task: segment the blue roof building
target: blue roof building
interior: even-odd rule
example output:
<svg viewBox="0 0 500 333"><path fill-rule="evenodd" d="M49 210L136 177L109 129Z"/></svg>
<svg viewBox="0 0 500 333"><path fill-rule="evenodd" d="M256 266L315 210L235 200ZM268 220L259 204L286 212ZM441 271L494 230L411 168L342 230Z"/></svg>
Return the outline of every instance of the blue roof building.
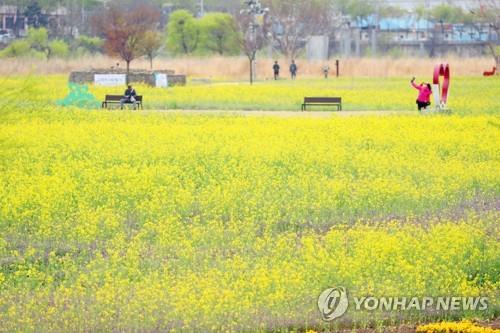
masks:
<svg viewBox="0 0 500 333"><path fill-rule="evenodd" d="M469 43L493 41L498 40L498 37L488 24L455 24L441 23L417 17L414 15L406 15L401 17L387 18L382 18L377 21L377 16L371 16L365 19L351 23L351 27L363 30L368 30L375 27L379 33L399 34L398 39L402 41L421 40L425 40L429 38L431 34L441 34L440 39L448 42ZM362 40L369 38L367 34Z"/></svg>

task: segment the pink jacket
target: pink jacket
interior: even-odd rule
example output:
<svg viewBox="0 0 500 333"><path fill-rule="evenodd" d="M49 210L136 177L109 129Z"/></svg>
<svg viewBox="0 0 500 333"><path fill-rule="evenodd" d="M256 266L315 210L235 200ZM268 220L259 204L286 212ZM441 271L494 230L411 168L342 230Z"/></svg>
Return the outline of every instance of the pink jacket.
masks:
<svg viewBox="0 0 500 333"><path fill-rule="evenodd" d="M412 86L416 89L419 90L419 94L417 100L417 101L422 102L430 102L430 96L432 93L432 91L428 88L426 84L421 84L423 85L418 86L413 82L411 82Z"/></svg>

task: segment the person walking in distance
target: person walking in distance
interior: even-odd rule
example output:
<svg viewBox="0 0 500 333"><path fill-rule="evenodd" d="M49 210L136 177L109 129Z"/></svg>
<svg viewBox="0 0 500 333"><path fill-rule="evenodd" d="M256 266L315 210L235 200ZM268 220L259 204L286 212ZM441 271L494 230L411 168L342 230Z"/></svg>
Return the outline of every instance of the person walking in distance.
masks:
<svg viewBox="0 0 500 333"><path fill-rule="evenodd" d="M330 68L328 64L326 64L322 67L323 75L324 73L324 78L327 79L328 77Z"/></svg>
<svg viewBox="0 0 500 333"><path fill-rule="evenodd" d="M296 77L298 69L297 65L296 65L294 60L292 60L290 67L290 69L291 79L294 80L296 79Z"/></svg>
<svg viewBox="0 0 500 333"><path fill-rule="evenodd" d="M277 60L276 62L275 60L274 66L273 64L274 80L278 80L279 78L280 67Z"/></svg>

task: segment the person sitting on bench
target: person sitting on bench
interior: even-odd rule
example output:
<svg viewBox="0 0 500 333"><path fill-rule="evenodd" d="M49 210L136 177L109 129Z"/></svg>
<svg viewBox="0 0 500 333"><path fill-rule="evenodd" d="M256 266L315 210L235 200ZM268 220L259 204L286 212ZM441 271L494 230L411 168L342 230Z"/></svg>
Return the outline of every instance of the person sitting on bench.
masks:
<svg viewBox="0 0 500 333"><path fill-rule="evenodd" d="M135 111L136 105L136 101L135 97L137 96L135 89L133 89L132 85L129 84L127 89L126 89L124 93L124 97L120 100L120 107L122 110L125 103L133 104L133 107Z"/></svg>

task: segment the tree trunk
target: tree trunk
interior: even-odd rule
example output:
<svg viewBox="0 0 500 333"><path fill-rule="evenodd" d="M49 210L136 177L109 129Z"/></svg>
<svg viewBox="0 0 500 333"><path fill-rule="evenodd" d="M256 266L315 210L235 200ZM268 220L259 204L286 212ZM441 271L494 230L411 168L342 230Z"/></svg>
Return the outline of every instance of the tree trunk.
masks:
<svg viewBox="0 0 500 333"><path fill-rule="evenodd" d="M149 57L150 63L150 70L153 70L153 57L151 56Z"/></svg>
<svg viewBox="0 0 500 333"><path fill-rule="evenodd" d="M129 82L129 78L130 66L130 60L126 60L126 83L128 86Z"/></svg>
<svg viewBox="0 0 500 333"><path fill-rule="evenodd" d="M374 56L375 57L377 53L377 34L376 27L373 27L371 30L371 48L372 56Z"/></svg>
<svg viewBox="0 0 500 333"><path fill-rule="evenodd" d="M16 14L14 24L14 36L17 38L19 38L19 32L20 28L18 23L20 14L19 5L16 10Z"/></svg>
<svg viewBox="0 0 500 333"><path fill-rule="evenodd" d="M253 60L250 56L249 58L250 62L250 84L253 85Z"/></svg>
<svg viewBox="0 0 500 333"><path fill-rule="evenodd" d="M361 57L361 30L357 29L355 35L356 36L355 41L355 55L357 58Z"/></svg>

